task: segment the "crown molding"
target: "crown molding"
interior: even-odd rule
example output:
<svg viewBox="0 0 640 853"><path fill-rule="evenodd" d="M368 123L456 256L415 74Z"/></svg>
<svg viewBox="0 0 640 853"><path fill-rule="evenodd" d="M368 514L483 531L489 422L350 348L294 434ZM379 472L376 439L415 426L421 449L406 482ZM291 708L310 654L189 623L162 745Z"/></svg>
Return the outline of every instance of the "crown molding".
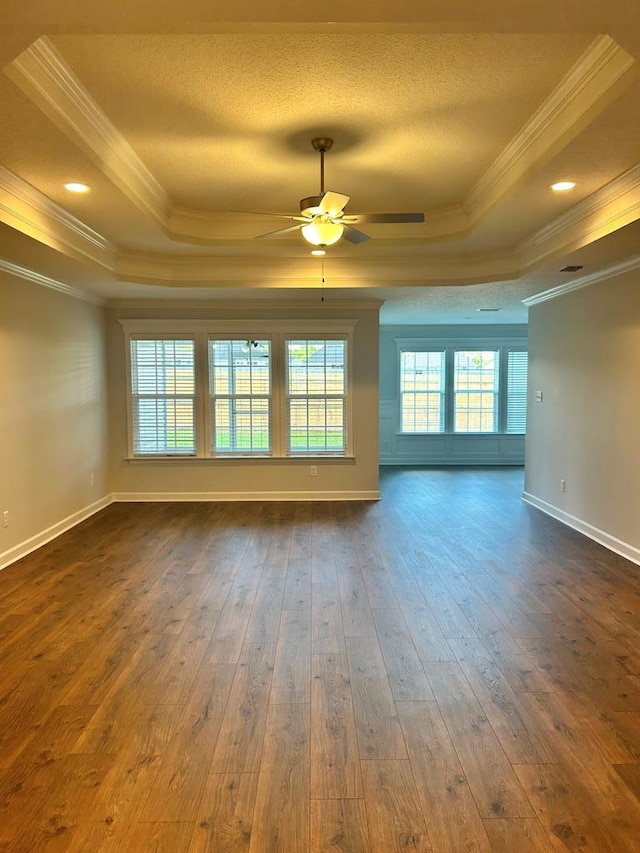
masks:
<svg viewBox="0 0 640 853"><path fill-rule="evenodd" d="M247 239L255 235L257 216L244 214L221 215L187 208L172 208L168 195L46 37L42 36L4 69L8 76L87 153L102 170L140 210L154 220L171 240L211 246L223 240ZM529 170L540 165L571 138L588 120L601 111L625 80L636 74L639 66L611 37L602 34L596 38L532 117L506 147L474 187L463 206L455 206L427 214L423 225L417 227L421 240L454 238L470 233L475 223L504 196L511 191ZM145 280L155 283L169 282L173 276L158 271ZM128 265L125 261L123 274L129 281ZM532 247L538 238L537 234L531 241Z"/></svg>
<svg viewBox="0 0 640 853"><path fill-rule="evenodd" d="M121 281L175 287L187 286L208 287L318 287L322 270L317 259L296 253L287 259L239 254L196 256L125 252L78 220L21 178L0 166L0 221L68 256L84 261L88 260L105 269ZM376 254L360 255L355 251L341 257L328 257L326 263L326 287L383 287L449 284L469 284L517 278L520 273L519 253L457 256L416 254L381 258Z"/></svg>
<svg viewBox="0 0 640 853"><path fill-rule="evenodd" d="M71 297L100 306L104 306L107 302L97 295L89 293L20 265L11 262L5 259L0 258L0 271L27 280L44 287L52 289Z"/></svg>
<svg viewBox="0 0 640 853"><path fill-rule="evenodd" d="M72 141L85 151L107 177L144 213L152 218L172 241L208 245L222 240L255 236L241 233L233 236L228 233L234 228L255 232L259 219L256 215L238 214L217 214L199 210L172 206L169 196L64 60L47 37L43 35L6 67L5 72L37 106L55 122ZM426 214L424 224L418 228L422 239L449 238L466 234L470 229L469 216L461 205Z"/></svg>
<svg viewBox="0 0 640 853"><path fill-rule="evenodd" d="M214 317L210 318L194 317L177 318L173 317L116 318L118 323L127 334L144 334L150 332L201 332L246 333L247 322L254 324L262 322L273 331L289 331L293 321L298 331L330 331L344 333L353 332L358 323L357 318L337 318L299 317L295 319L278 317L253 319L245 306L239 306L242 316L227 318ZM298 308L306 307L307 313L311 307L308 303L305 307L298 304ZM277 311L279 306L271 305Z"/></svg>
<svg viewBox="0 0 640 853"><path fill-rule="evenodd" d="M546 161L572 138L582 126L604 108L626 75L630 77L638 73L638 66L634 59L607 35L599 35L589 46L575 64L475 185L465 203L473 224L515 186L528 171Z"/></svg>
<svg viewBox="0 0 640 853"><path fill-rule="evenodd" d="M106 302L108 311L123 312L140 310L157 312L157 317L161 319L160 314L167 314L174 319L178 311L197 311L196 317L201 319L203 310L215 311L216 319L219 319L221 312L242 312L245 316L248 309L260 315L264 312L276 312L294 310L316 310L318 288L309 291L309 299L283 300L272 301L249 299L213 299L209 296L203 299L169 299L165 300L153 299L111 299ZM384 304L384 300L368 296L361 301L350 299L345 301L334 295L322 304L323 310L379 311ZM190 319L184 316L180 319Z"/></svg>
<svg viewBox="0 0 640 853"><path fill-rule="evenodd" d="M637 165L605 186L577 204L521 244L519 248L525 269L532 267L551 255L560 254L575 250L607 235L637 220L640 216L640 165Z"/></svg>
<svg viewBox="0 0 640 853"><path fill-rule="evenodd" d="M42 36L6 67L5 72L75 143L79 145L100 168L142 211L149 215L164 228L169 203L167 194L129 144L94 100L46 36Z"/></svg>
<svg viewBox="0 0 640 853"><path fill-rule="evenodd" d="M122 252L117 255L115 273L118 280L175 287L193 286L244 287L275 287L318 286L322 273L317 260L306 255L287 259L241 255L231 256L173 256ZM387 287L447 284L467 284L519 278L520 273L520 261L518 253L454 256L421 255L406 257L356 257L355 253L347 258L332 257L327 260L325 267L325 287L360 287Z"/></svg>
<svg viewBox="0 0 640 853"><path fill-rule="evenodd" d="M0 165L0 220L20 232L72 257L89 260L109 270L113 269L115 246L106 239L70 214L21 178Z"/></svg>
<svg viewBox="0 0 640 853"><path fill-rule="evenodd" d="M640 268L640 255L636 255L593 273L586 275L567 283L531 296L522 300L523 304L529 307L554 299L572 292L615 277L631 272Z"/></svg>

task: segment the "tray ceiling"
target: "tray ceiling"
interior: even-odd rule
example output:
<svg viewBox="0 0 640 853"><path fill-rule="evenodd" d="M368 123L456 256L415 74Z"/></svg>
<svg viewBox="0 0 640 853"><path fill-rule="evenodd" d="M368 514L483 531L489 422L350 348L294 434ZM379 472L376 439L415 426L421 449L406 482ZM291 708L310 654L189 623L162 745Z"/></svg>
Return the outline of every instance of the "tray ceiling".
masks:
<svg viewBox="0 0 640 853"><path fill-rule="evenodd" d="M590 271L634 254L630 230L640 212L640 126L638 122L640 24L585 0L580 20L571 20L572 4L559 0L545 21L530 10L510 11L509 26L499 20L499 2L460 7L450 21L434 20L423 4L406 1L393 24L369 4L354 2L327 24L292 5L286 23L273 20L274 12L250 2L223 24L207 21L206 4L193 1L187 19L176 4L164 4L153 19L116 2L107 11L90 1L79 18L73 2L58 4L57 15L17 9L9 36L1 39L3 120L0 136L0 250L6 261L48 270L103 298L229 297L245 290L307 292L318 287L321 266L297 231L268 241L254 238L287 223L272 214L298 214L299 199L319 192L318 159L309 142L314 135L331 136L336 142L326 157L325 188L351 195L348 213L419 211L426 215L424 224L367 224L360 227L373 239L357 246L342 241L329 249L324 263L328 289L385 296L392 322L425 306L438 288L466 287L467 295L456 300L462 322L476 321L474 303L488 295L499 302L502 282L505 310L519 294L528 296L542 283L555 287L567 279L558 270L589 247ZM66 180L85 180L92 192L75 197L62 188ZM549 184L561 178L576 181L576 189L563 195L551 193Z"/></svg>

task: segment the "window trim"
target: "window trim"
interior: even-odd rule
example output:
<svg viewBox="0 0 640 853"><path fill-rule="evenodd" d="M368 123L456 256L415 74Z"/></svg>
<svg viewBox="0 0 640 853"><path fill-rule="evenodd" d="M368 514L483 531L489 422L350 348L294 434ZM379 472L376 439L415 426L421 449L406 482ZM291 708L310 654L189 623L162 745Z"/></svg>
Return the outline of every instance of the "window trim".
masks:
<svg viewBox="0 0 640 853"><path fill-rule="evenodd" d="M197 359L198 361L197 343L194 335L187 332L172 333L147 333L143 331L139 333L133 333L126 336L125 354L126 374L126 411L127 433L127 451L128 457L136 460L165 458L187 460L196 458L198 450L198 427L199 417L198 372ZM132 368L131 345L132 340L193 340L194 346L194 453L139 454L135 452L134 427L134 396L132 386Z"/></svg>
<svg viewBox="0 0 640 853"><path fill-rule="evenodd" d="M503 353L502 348L496 346L476 348L454 346L452 350L452 356L453 372L451 388L452 414L451 430L454 435L494 435L500 432L501 420L501 405L503 398L502 392L503 362ZM490 391L471 391L467 389L459 390L456 386L456 354L469 352L484 353L493 353L495 359L493 371L494 381L494 388ZM457 394L467 394L480 393L489 393L493 395L493 418L496 428L489 430L464 430L456 428L457 402Z"/></svg>
<svg viewBox="0 0 640 853"><path fill-rule="evenodd" d="M526 430L528 401L527 386L526 382L524 391L525 401L524 411L525 419L525 427L523 432L508 431L508 422L509 420L508 405L509 356L512 352L517 353L524 353L526 356L526 361L527 383L529 372L529 355L528 346L518 345L507 345L505 348L505 356L507 363L501 377L504 384L504 395L501 388L501 400L503 400L504 410L501 414L503 418L504 432L505 435L518 435L522 436L526 435Z"/></svg>
<svg viewBox="0 0 640 853"><path fill-rule="evenodd" d="M407 347L398 350L397 356L398 360L398 387L399 409L399 429L398 434L403 435L415 435L419 436L428 435L441 435L446 433L448 396L447 393L447 371L448 365L445 347L430 347L411 348ZM411 352L436 353L442 355L442 389L440 392L442 409L441 418L443 429L435 431L431 430L420 431L402 430L403 417L402 416L403 411L402 400L404 393L417 393L415 392L403 392L402 387L402 356L404 352Z"/></svg>
<svg viewBox="0 0 640 853"><path fill-rule="evenodd" d="M345 456L353 456L353 451L351 439L352 431L352 405L353 389L351 367L353 359L351 341L350 337L340 333L333 332L314 335L313 339L307 334L303 336L290 333L283 334L283 346L279 351L280 356L284 359L283 370L283 382L280 388L283 397L281 411L284 421L282 436L284 440L283 454L288 458L306 458L310 457L323 458L341 458ZM345 447L344 451L325 450L321 451L288 451L289 427L290 429L288 404L290 399L287 388L287 382L286 345L287 341L301 339L301 338L323 340L345 340L345 387L344 394L339 396L343 400L345 423ZM329 399L333 395L326 395L325 399Z"/></svg>
<svg viewBox="0 0 640 853"><path fill-rule="evenodd" d="M209 345L211 341L222 340L238 341L257 340L258 338L247 338L242 335L236 334L220 333L207 333L206 391L205 420L205 447L207 451L206 458L269 458L273 455L274 441L274 389L273 350L274 346L273 335L262 335L259 339L269 341L269 379L270 391L268 395L255 395L256 398L267 399L269 403L269 425L271 450L255 450L247 453L235 450L214 452L213 445L215 421L210 415L212 402L216 399L226 396L229 400L244 397L251 399L254 395L212 395L210 388L210 356Z"/></svg>
<svg viewBox="0 0 640 853"><path fill-rule="evenodd" d="M357 320L320 320L278 319L238 320L162 319L117 319L123 330L125 342L125 373L127 460L135 463L154 462L217 462L227 460L264 462L269 461L303 461L310 458L353 461L355 457L355 445L353 433L353 399L354 395L353 374L354 351L353 342ZM195 455L134 454L130 340L137 338L156 339L186 338L195 340ZM272 452L211 454L211 424L207 408L209 404L208 345L209 338L228 339L269 339L271 343L272 427ZM293 339L344 339L346 343L346 439L344 452L287 452L285 366L284 342L286 338Z"/></svg>
<svg viewBox="0 0 640 853"><path fill-rule="evenodd" d="M393 338L396 345L396 376L397 390L395 435L407 438L430 438L446 436L465 437L525 436L525 433L507 432L507 407L508 355L510 351L528 352L528 343L526 338L511 336L504 338L493 335L485 337L475 335L468 338L462 336L448 337ZM454 428L454 351L474 351L476 350L497 350L499 359L497 429L492 432L457 432ZM403 351L422 352L445 352L445 399L444 430L440 432L406 432L401 430L401 355Z"/></svg>

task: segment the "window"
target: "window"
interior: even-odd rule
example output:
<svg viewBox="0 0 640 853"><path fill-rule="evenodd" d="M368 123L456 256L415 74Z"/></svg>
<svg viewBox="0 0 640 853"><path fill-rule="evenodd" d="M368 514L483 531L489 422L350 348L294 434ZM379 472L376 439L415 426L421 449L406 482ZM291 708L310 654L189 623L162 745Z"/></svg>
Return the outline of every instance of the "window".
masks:
<svg viewBox="0 0 640 853"><path fill-rule="evenodd" d="M514 343L485 338L473 340L474 346L459 345L445 340L398 339L399 387L399 431L404 434L471 434L494 433L524 434L526 426L527 374L527 351Z"/></svg>
<svg viewBox="0 0 640 853"><path fill-rule="evenodd" d="M400 368L401 422L401 430L405 432L428 433L444 432L444 390L445 386L444 351L422 351L420 352L402 352Z"/></svg>
<svg viewBox="0 0 640 853"><path fill-rule="evenodd" d="M271 385L270 340L223 340L211 339L209 343L209 375L210 393L211 453L239 453L252 452L269 453L271 449Z"/></svg>
<svg viewBox="0 0 640 853"><path fill-rule="evenodd" d="M507 433L525 433L526 429L527 372L528 368L528 353L524 351L509 350L508 355L507 404Z"/></svg>
<svg viewBox="0 0 640 853"><path fill-rule="evenodd" d="M346 445L346 381L345 340L286 340L286 369L288 436L287 448L290 453L303 452L307 453L344 452Z"/></svg>
<svg viewBox="0 0 640 853"><path fill-rule="evenodd" d="M354 323L350 321L274 321L248 325L233 320L222 322L195 320L122 320L127 340L129 377L128 388L129 456L133 458L174 456L204 458L232 456L281 457L330 455L347 456L353 454L350 436L350 381L349 359Z"/></svg>
<svg viewBox="0 0 640 853"><path fill-rule="evenodd" d="M454 352L454 432L497 432L498 381L499 351L459 351Z"/></svg>
<svg viewBox="0 0 640 853"><path fill-rule="evenodd" d="M195 384L194 341L186 339L132 339L131 344L131 396L133 431L133 449L135 455L193 455L195 451Z"/></svg>

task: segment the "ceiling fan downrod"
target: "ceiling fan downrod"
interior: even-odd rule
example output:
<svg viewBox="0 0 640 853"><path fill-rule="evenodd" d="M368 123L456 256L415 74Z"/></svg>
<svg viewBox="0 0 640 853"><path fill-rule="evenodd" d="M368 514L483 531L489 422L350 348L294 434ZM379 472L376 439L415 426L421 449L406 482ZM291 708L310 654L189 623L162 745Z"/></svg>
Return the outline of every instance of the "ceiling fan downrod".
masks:
<svg viewBox="0 0 640 853"><path fill-rule="evenodd" d="M333 145L333 139L326 137L318 137L311 140L311 143L314 149L320 153L320 196L324 194L324 154L331 149Z"/></svg>
<svg viewBox="0 0 640 853"><path fill-rule="evenodd" d="M324 184L324 156L327 151L331 150L334 140L328 137L318 137L311 140L311 143L315 151L319 152L320 156L320 193L316 196L311 196L300 200L300 212L302 216L313 217L321 213L320 206L325 193Z"/></svg>

